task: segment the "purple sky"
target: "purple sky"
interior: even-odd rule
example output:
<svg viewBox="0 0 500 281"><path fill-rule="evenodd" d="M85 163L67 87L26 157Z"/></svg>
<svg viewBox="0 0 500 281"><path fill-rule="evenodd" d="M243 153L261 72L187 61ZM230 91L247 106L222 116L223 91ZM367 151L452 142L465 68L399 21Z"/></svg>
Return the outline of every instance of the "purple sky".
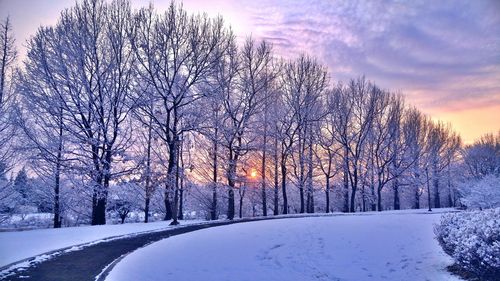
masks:
<svg viewBox="0 0 500 281"><path fill-rule="evenodd" d="M221 14L232 27L240 38L250 35L273 42L277 54L291 58L302 52L316 56L329 66L333 80L343 80L363 74L382 87L401 92L407 96L409 102L436 118L451 122L468 142L485 133L500 131L500 1L322 1L275 1L185 0L184 5L191 12L206 12L210 15ZM0 0L0 18L11 15L18 44L23 57L25 51L24 42L42 24L54 24L61 9L72 5L75 0ZM151 1L162 11L170 2L166 0ZM132 1L134 8L148 5L148 0Z"/></svg>

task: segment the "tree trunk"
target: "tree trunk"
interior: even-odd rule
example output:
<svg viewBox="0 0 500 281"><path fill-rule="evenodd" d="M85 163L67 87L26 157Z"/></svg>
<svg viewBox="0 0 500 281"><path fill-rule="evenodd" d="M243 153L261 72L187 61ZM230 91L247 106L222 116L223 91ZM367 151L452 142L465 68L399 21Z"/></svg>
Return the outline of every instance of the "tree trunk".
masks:
<svg viewBox="0 0 500 281"><path fill-rule="evenodd" d="M104 193L106 192L102 192L96 191L95 193L94 191L92 219L91 225L102 225L106 224L105 213L106 215L105 209L106 211L106 199Z"/></svg>
<svg viewBox="0 0 500 281"><path fill-rule="evenodd" d="M310 213L314 213L314 208L313 187L313 145L312 132L310 128L309 136L308 157L308 164L307 185L307 212Z"/></svg>
<svg viewBox="0 0 500 281"><path fill-rule="evenodd" d="M100 160L98 154L99 148L95 145L91 145L92 153L92 158L96 175L93 189L92 202L92 206L91 225L101 225L105 224L105 215L106 199L107 195L105 193L108 191L104 188L103 181L103 172L101 169Z"/></svg>
<svg viewBox="0 0 500 281"><path fill-rule="evenodd" d="M169 144L169 156L167 177L167 181L173 191L173 201L171 206L172 220L170 225L179 225L178 219L179 189L179 163L180 149L182 145L181 140L181 136L179 135L178 128L179 117L178 116L178 107L173 107L173 120L171 132L171 136Z"/></svg>
<svg viewBox="0 0 500 281"><path fill-rule="evenodd" d="M381 193L382 187L380 181L377 188L377 211L382 211L381 197Z"/></svg>
<svg viewBox="0 0 500 281"><path fill-rule="evenodd" d="M228 184L229 188L228 193L228 206L227 217L229 220L233 220L235 215L235 204L234 191L236 183L236 178L235 180L236 174L236 163L235 154L231 149L229 155L229 159Z"/></svg>
<svg viewBox="0 0 500 281"><path fill-rule="evenodd" d="M344 155L343 179L344 185L343 199L344 199L342 212L346 213L349 212L349 180L348 176L349 170L348 172L349 166L348 168L349 163L348 156L348 152L347 148L345 148Z"/></svg>
<svg viewBox="0 0 500 281"><path fill-rule="evenodd" d="M144 223L148 223L149 221L149 214L150 202L150 198L149 194L147 194L145 200L145 216Z"/></svg>
<svg viewBox="0 0 500 281"><path fill-rule="evenodd" d="M286 162L286 158L285 160L283 154L282 157L281 165L282 181L282 187L283 207L283 214L288 214L288 203L287 198L286 181L287 171Z"/></svg>
<svg viewBox="0 0 500 281"><path fill-rule="evenodd" d="M414 208L416 209L420 209L420 201L421 193L419 189L420 187L420 176L418 172L414 172L415 181L414 190L415 194L414 195ZM418 161L417 164L418 166Z"/></svg>
<svg viewBox="0 0 500 281"><path fill-rule="evenodd" d="M168 192L165 192L165 198L164 200L166 211L164 220L172 220L173 216L172 211L172 205L170 199L170 192L166 191Z"/></svg>
<svg viewBox="0 0 500 281"><path fill-rule="evenodd" d="M176 130L174 130L174 140L170 148L169 152L170 156L169 161L168 172L167 174L168 182L171 186L171 190L173 191L173 200L171 206L171 217L172 221L171 221L170 225L179 225L178 219L178 215L179 189L179 149L179 138L177 134Z"/></svg>
<svg viewBox="0 0 500 281"><path fill-rule="evenodd" d="M371 159L370 178L370 186L371 198L370 203L371 201L371 211L376 211L377 205L375 201L375 184L374 165L374 158L372 155Z"/></svg>
<svg viewBox="0 0 500 281"><path fill-rule="evenodd" d="M184 193L184 185L183 183L184 181L182 176L180 180L181 182L179 192L179 209L178 218L179 220L183 220L184 219L183 212Z"/></svg>
<svg viewBox="0 0 500 281"><path fill-rule="evenodd" d="M57 167L56 170L56 174L54 192L54 216L53 227L55 228L59 228L61 227L60 208L60 199L59 201L60 193L60 176L59 167ZM60 164L56 165L59 166L59 165Z"/></svg>
<svg viewBox="0 0 500 281"><path fill-rule="evenodd" d="M266 187L266 152L267 146L266 148L267 136L267 123L265 124L263 140L264 145L263 147L262 164L261 169L262 193L262 208L263 216L267 216L267 208Z"/></svg>
<svg viewBox="0 0 500 281"><path fill-rule="evenodd" d="M277 137L275 137L274 152L274 204L273 215L278 215L279 213L279 186L278 157L278 141Z"/></svg>
<svg viewBox="0 0 500 281"><path fill-rule="evenodd" d="M92 220L91 225L106 225L106 207L108 191L111 174L110 172L111 154L110 148L106 147L104 163L102 163L102 169L98 178L103 180L98 180L95 186L93 196L93 205Z"/></svg>
<svg viewBox="0 0 500 281"><path fill-rule="evenodd" d="M299 135L298 141L299 151L299 185L300 205L300 213L304 213L305 212L304 191L304 169L305 171L304 163L304 159L305 141L301 135L300 133Z"/></svg>
<svg viewBox="0 0 500 281"><path fill-rule="evenodd" d="M147 149L146 154L146 163L145 196L145 213L144 222L147 223L149 222L149 211L150 207L151 189L150 185L151 183L151 152L152 130L152 118L150 118L148 129Z"/></svg>
<svg viewBox="0 0 500 281"><path fill-rule="evenodd" d="M355 204L355 200L356 188L354 186L350 189L352 190L350 200L350 206L349 211L352 213L354 213L356 208Z"/></svg>
<svg viewBox="0 0 500 281"><path fill-rule="evenodd" d="M394 210L400 210L400 203L399 188L399 184L397 178L394 181L393 185L394 195Z"/></svg>
<svg viewBox="0 0 500 281"><path fill-rule="evenodd" d="M60 209L60 176L61 170L62 148L62 142L63 128L60 119L59 128L59 139L57 155L56 162L55 181L54 192L54 216L53 227L56 228L60 228L61 226ZM62 114L62 109L61 111L61 116Z"/></svg>
<svg viewBox="0 0 500 281"><path fill-rule="evenodd" d="M377 209L377 204L376 204L374 199L375 195L374 188L372 185L371 189L372 188L371 194L372 192L371 205L370 203L371 207L371 211L376 211Z"/></svg>
<svg viewBox="0 0 500 281"><path fill-rule="evenodd" d="M229 187L228 194L228 208L227 217L229 220L233 220L234 219L235 211L235 204L234 191L232 187Z"/></svg>
<svg viewBox="0 0 500 281"><path fill-rule="evenodd" d="M362 188L361 192L362 196L362 212L366 212L366 201L365 188L364 184L362 184Z"/></svg>
<svg viewBox="0 0 500 281"><path fill-rule="evenodd" d="M243 202L242 198L240 198L239 213L239 218L242 218L242 208Z"/></svg>
<svg viewBox="0 0 500 281"><path fill-rule="evenodd" d="M242 193L241 188L242 188L240 185L240 190L239 207L239 218L242 218L243 216L243 204L244 194L244 190L242 194L241 191Z"/></svg>
<svg viewBox="0 0 500 281"><path fill-rule="evenodd" d="M352 190L351 194L350 207L350 212L353 213L355 212L355 198L357 187L358 180L357 177L357 170L358 169L354 168L354 182L353 180L351 190Z"/></svg>
<svg viewBox="0 0 500 281"><path fill-rule="evenodd" d="M349 185L347 172L348 171L344 170L344 176L343 183L344 181L343 190L343 207L342 212L346 213L349 212Z"/></svg>
<svg viewBox="0 0 500 281"><path fill-rule="evenodd" d="M420 196L418 188L418 186L415 191L415 196L414 200L415 198L414 207L416 209L420 209Z"/></svg>
<svg viewBox="0 0 500 281"><path fill-rule="evenodd" d="M177 162L175 174L175 179L174 198L172 208L172 222L168 225L177 225L179 224L178 219L179 198L179 169L178 160L175 162Z"/></svg>
<svg viewBox="0 0 500 281"><path fill-rule="evenodd" d="M310 199L310 209L309 213L315 213L314 197L313 190L311 190Z"/></svg>
<svg viewBox="0 0 500 281"><path fill-rule="evenodd" d="M175 166L177 154L175 141L172 141L169 145L169 157L167 169L167 177L165 185L165 196L164 201L165 205L166 213L164 220L168 220L177 219L174 213L176 207L174 202L171 202L171 196L175 191ZM174 198L175 201L175 195Z"/></svg>
<svg viewBox="0 0 500 281"><path fill-rule="evenodd" d="M447 177L448 193L448 207L454 207L454 202L452 194L451 177L450 169L448 165L447 173Z"/></svg>
<svg viewBox="0 0 500 281"><path fill-rule="evenodd" d="M184 193L184 176L185 168L183 158L183 143L181 143L181 147L179 150L179 157L180 167L180 171L179 169L179 165L177 169L177 174L176 176L180 184L178 184L179 188L179 206L177 219L182 220L184 219L183 213Z"/></svg>
<svg viewBox="0 0 500 281"><path fill-rule="evenodd" d="M328 174L326 177L326 186L325 190L326 202L326 213L329 213L330 211L330 177Z"/></svg>
<svg viewBox="0 0 500 281"><path fill-rule="evenodd" d="M436 164L434 164L433 171L433 177L434 195L434 207L436 208L440 208L441 206L440 198L439 181L439 173Z"/></svg>
<svg viewBox="0 0 500 281"><path fill-rule="evenodd" d="M212 203L210 212L211 216L211 220L216 220L218 219L217 212L217 189L215 181L213 184L212 199Z"/></svg>
<svg viewBox="0 0 500 281"><path fill-rule="evenodd" d="M214 145L213 152L213 184L212 197L212 201L210 213L211 220L216 220L218 219L217 206L217 193L218 171L218 141L217 143L218 135L218 130L216 127L215 132L215 139L213 142L213 147Z"/></svg>
<svg viewBox="0 0 500 281"><path fill-rule="evenodd" d="M305 211L304 195L304 191L302 186L299 187L300 203L300 213L304 213ZM302 185L301 183L298 184Z"/></svg>
<svg viewBox="0 0 500 281"><path fill-rule="evenodd" d="M431 198L430 187L429 180L428 169L427 166L425 170L426 174L426 183L427 187L428 203L428 211L432 211L431 206Z"/></svg>

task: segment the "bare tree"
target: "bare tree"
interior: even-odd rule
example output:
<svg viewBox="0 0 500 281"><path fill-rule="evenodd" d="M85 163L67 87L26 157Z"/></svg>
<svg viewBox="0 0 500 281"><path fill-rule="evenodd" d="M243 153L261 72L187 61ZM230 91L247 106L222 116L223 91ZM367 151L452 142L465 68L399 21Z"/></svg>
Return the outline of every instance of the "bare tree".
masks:
<svg viewBox="0 0 500 281"><path fill-rule="evenodd" d="M149 217L150 201L155 187L151 184L151 154L153 133L152 130L152 119L151 117L147 125L146 146L146 166L145 175L146 173L145 182L145 204L144 213L145 215L144 222L148 224Z"/></svg>
<svg viewBox="0 0 500 281"><path fill-rule="evenodd" d="M405 111L405 119L403 125L403 129L405 141L408 148L407 156L412 163L408 169L408 173L406 180L408 181L414 196L413 208L418 209L420 208L420 199L425 189L425 181L424 174L428 163L425 143L430 126L430 119L415 108L410 108Z"/></svg>
<svg viewBox="0 0 500 281"><path fill-rule="evenodd" d="M252 83L262 88L261 90L265 96L262 112L259 116L259 123L262 125L257 128L256 132L261 138L259 147L261 152L261 165L260 174L261 178L260 182L261 188L262 216L267 216L268 207L267 200L267 193L268 185L267 181L268 159L268 152L272 151L269 145L271 127L273 126L273 120L272 115L273 103L277 93L276 88L276 81L279 74L279 64L269 57L261 61L262 67L263 69L259 75L252 74L250 78L255 81Z"/></svg>
<svg viewBox="0 0 500 281"><path fill-rule="evenodd" d="M218 217L218 198L220 162L220 156L221 130L223 119L223 114L222 109L223 103L222 101L223 97L219 88L216 85L212 94L203 102L206 109L206 118L204 123L198 131L209 141L209 145L208 158L210 158L211 174L209 177L211 181L212 195L210 210L210 219L215 221ZM218 77L220 80L222 77Z"/></svg>
<svg viewBox="0 0 500 281"><path fill-rule="evenodd" d="M49 166L48 170L34 169L43 173L38 175L53 179L53 198L54 228L61 228L60 205L60 186L62 170L66 154L64 150L67 134L64 118L64 104L60 103L59 95L64 94L64 85L57 80L57 71L51 67L51 60L57 59L49 46L57 39L53 28L40 28L37 34L28 43L29 52L25 61L24 72L19 75L18 90L22 97L22 111L19 112L17 124L23 131L25 137L28 141L21 148L31 150L31 159L35 162L37 167L44 166L43 163Z"/></svg>
<svg viewBox="0 0 500 281"><path fill-rule="evenodd" d="M446 125L441 122L437 122L431 127L428 135L427 142L429 153L430 169L432 173L432 179L434 202L434 208L441 208L440 182L441 180L441 172L450 164L461 145L461 140L459 136L451 130L450 126Z"/></svg>
<svg viewBox="0 0 500 281"><path fill-rule="evenodd" d="M350 213L355 211L355 199L356 193L360 179L360 171L362 163L363 150L370 130L373 124L373 120L377 110L376 105L380 92L374 85L363 77L356 80L351 80L347 86L339 84L333 93L335 95L330 104L336 120L335 127L337 141L343 146L344 184L344 194L345 198L344 211L347 211L348 205ZM349 184L351 188L350 201L347 201L348 189Z"/></svg>
<svg viewBox="0 0 500 281"><path fill-rule="evenodd" d="M88 177L93 190L92 224L105 224L107 191L113 176L112 165L114 158L120 154L126 146L129 138L128 130L125 126L130 106L128 102L130 94L133 90L133 70L134 58L131 52L127 35L131 24L131 13L129 3L124 1L115 1L110 4L97 1L84 1L63 12L58 23L54 28L42 29L33 40L30 46L32 56L28 57L26 65L30 67L31 75L41 77L48 88L39 88L38 91L50 90L55 98L55 110L62 112L61 124L72 140L72 152L70 157L79 159L74 162ZM38 86L32 81L28 81L34 88Z"/></svg>
<svg viewBox="0 0 500 281"><path fill-rule="evenodd" d="M407 148L405 140L403 137L402 126L404 110L404 106L402 97L397 95L393 95L391 101L389 115L390 116L388 124L390 134L390 146L391 154L394 155L390 164L390 177L392 181L393 197L393 206L394 210L400 210L400 176L409 165L405 162L410 159L406 158Z"/></svg>
<svg viewBox="0 0 500 281"><path fill-rule="evenodd" d="M293 165L300 197L300 213L305 212L304 190L308 176L306 174L306 166L307 158L312 162L312 149L308 158L307 154L308 142L312 136L312 128L319 119L318 113L320 108L320 98L324 93L328 85L327 73L326 68L310 57L303 55L294 61L290 61L286 63L283 69L281 81L281 89L283 93L283 102L288 113L283 116L286 120L282 120L279 132L281 132L282 159L281 163L283 198L286 202L286 179L287 175L286 164L288 157L293 155L294 144L296 144L297 151L296 158L292 158L295 164ZM312 184L308 188L308 196L311 196ZM287 213L287 202L284 207L284 213Z"/></svg>
<svg viewBox="0 0 500 281"><path fill-rule="evenodd" d="M0 178L4 178L14 165L14 157L15 159L13 144L16 127L12 125L12 118L13 114L12 110L15 106L16 103L13 89L13 67L17 57L17 52L11 22L9 17L8 17L0 23L0 166L2 167L0 170ZM2 191L7 188L7 181L4 181L4 183L0 183L0 188Z"/></svg>
<svg viewBox="0 0 500 281"><path fill-rule="evenodd" d="M338 163L340 159L340 154L341 146L336 141L335 137L334 124L336 121L331 112L327 111L321 125L318 133L315 154L319 167L325 178L325 203L326 201L325 212L328 213L331 211L330 197L332 182L333 178L337 175L341 167ZM327 96L328 99L331 96Z"/></svg>
<svg viewBox="0 0 500 281"><path fill-rule="evenodd" d="M253 39L248 38L238 55L229 59L228 64L229 69L237 75L234 77L229 77L225 80L223 105L224 111L223 134L223 145L227 152L227 162L226 173L228 184L228 211L227 215L228 219L233 219L235 214L234 207L234 189L236 185L236 178L239 159L244 155L252 148L251 145L255 140L255 136L250 136L249 133L252 126L256 123L255 116L260 112L267 97L266 93L272 78L269 68L272 60L271 53L271 47L264 41L257 45Z"/></svg>
<svg viewBox="0 0 500 281"><path fill-rule="evenodd" d="M154 154L153 147L155 144L156 135L152 127L152 118L145 117L140 114L140 112L134 111L133 116L135 120L134 124L136 128L134 135L134 151L139 174L140 181L143 185L144 191L144 222L149 223L149 217L151 204L151 200L155 190L154 177L154 162L158 160Z"/></svg>
<svg viewBox="0 0 500 281"><path fill-rule="evenodd" d="M149 87L151 91L141 98L145 100L152 100L153 106L152 110L144 108L143 112L152 118L155 130L168 146L168 154L167 181L165 195L165 206L169 205L168 198L168 193L174 192L172 224L178 224L177 217L179 188L176 182L176 171L179 164L178 151L182 134L193 130L197 128L196 116L198 112L193 104L206 95L201 89L206 82L206 78L211 75L220 56L221 44L225 43L226 33L221 18L211 19L204 15L188 15L183 7L171 2L167 11L162 15L158 15L152 7L140 10L136 17L135 29L131 36L133 51L137 58L138 70L141 82Z"/></svg>
<svg viewBox="0 0 500 281"><path fill-rule="evenodd" d="M348 90L343 84L339 83L332 91L327 104L329 115L334 122L331 123L333 132L332 135L342 148L340 153L342 161L341 161L343 180L343 188L342 192L343 198L343 203L342 212L349 212L349 183L348 174L349 158L348 147L350 142L348 133L349 131L350 112L351 108L349 105L346 91Z"/></svg>
<svg viewBox="0 0 500 281"><path fill-rule="evenodd" d="M280 153L281 149L280 144L280 137L283 136L281 129L283 128L282 118L285 113L283 104L281 101L281 91L277 88L274 93L272 99L267 101L267 103L273 113L269 117L269 121L272 125L269 128L269 135L272 139L272 144L271 148L272 152L273 178L273 215L279 215L279 210L280 176L279 167L280 169ZM278 64L278 69L280 70L282 64ZM283 193L286 195L286 192Z"/></svg>
<svg viewBox="0 0 500 281"><path fill-rule="evenodd" d="M274 112L276 124L273 131L275 143L275 151L274 155L275 161L275 171L274 176L275 182L274 213L279 214L277 209L278 205L277 201L278 197L277 191L278 175L278 165L281 175L281 188L283 204L283 214L288 214L288 198L287 191L288 161L290 156L293 151L293 146L296 140L296 136L298 129L298 127L292 118L293 114L292 110L290 110L290 104L283 91L280 90L279 101L274 108Z"/></svg>
<svg viewBox="0 0 500 281"><path fill-rule="evenodd" d="M497 135L489 134L483 136L472 144L466 146L462 153L465 164L471 177L478 179L490 174L500 174L500 130Z"/></svg>

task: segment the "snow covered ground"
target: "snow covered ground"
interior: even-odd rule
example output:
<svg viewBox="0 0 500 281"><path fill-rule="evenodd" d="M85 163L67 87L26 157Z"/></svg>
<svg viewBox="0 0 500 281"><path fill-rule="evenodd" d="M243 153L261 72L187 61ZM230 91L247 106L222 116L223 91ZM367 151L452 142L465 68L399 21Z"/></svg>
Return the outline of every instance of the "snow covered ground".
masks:
<svg viewBox="0 0 500 281"><path fill-rule="evenodd" d="M51 251L82 244L94 242L96 243L100 240L113 237L148 231L154 231L169 228L168 222L160 221L161 222L143 223L131 223L120 225L88 226L78 227L72 227L57 229L43 229L24 231L4 232L0 232L0 268L11 263L15 262ZM181 222L182 225L197 223L202 222L199 220L190 220Z"/></svg>
<svg viewBox="0 0 500 281"><path fill-rule="evenodd" d="M218 227L206 229L168 238L137 250L127 256L113 268L106 280L110 281L161 280L253 280L391 280L460 280L446 272L446 266L451 264L452 260L441 250L433 235L433 224L439 221L440 215L435 212L431 214L419 211L403 211L322 217L285 219L253 222Z"/></svg>

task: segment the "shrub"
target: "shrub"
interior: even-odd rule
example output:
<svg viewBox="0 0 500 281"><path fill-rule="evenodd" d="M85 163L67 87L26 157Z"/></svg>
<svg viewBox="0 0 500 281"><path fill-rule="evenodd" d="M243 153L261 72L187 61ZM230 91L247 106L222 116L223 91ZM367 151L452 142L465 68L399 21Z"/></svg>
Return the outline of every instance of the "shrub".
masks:
<svg viewBox="0 0 500 281"><path fill-rule="evenodd" d="M453 257L459 267L483 280L499 280L500 272L500 208L481 211L463 212L443 215L440 224L436 225L434 230L438 241L445 253Z"/></svg>
<svg viewBox="0 0 500 281"><path fill-rule="evenodd" d="M463 204L470 208L477 208L481 209L496 208L500 207L500 175L495 175L487 175L480 179L474 179L467 181L461 186L460 191L463 197L461 200L462 204Z"/></svg>

